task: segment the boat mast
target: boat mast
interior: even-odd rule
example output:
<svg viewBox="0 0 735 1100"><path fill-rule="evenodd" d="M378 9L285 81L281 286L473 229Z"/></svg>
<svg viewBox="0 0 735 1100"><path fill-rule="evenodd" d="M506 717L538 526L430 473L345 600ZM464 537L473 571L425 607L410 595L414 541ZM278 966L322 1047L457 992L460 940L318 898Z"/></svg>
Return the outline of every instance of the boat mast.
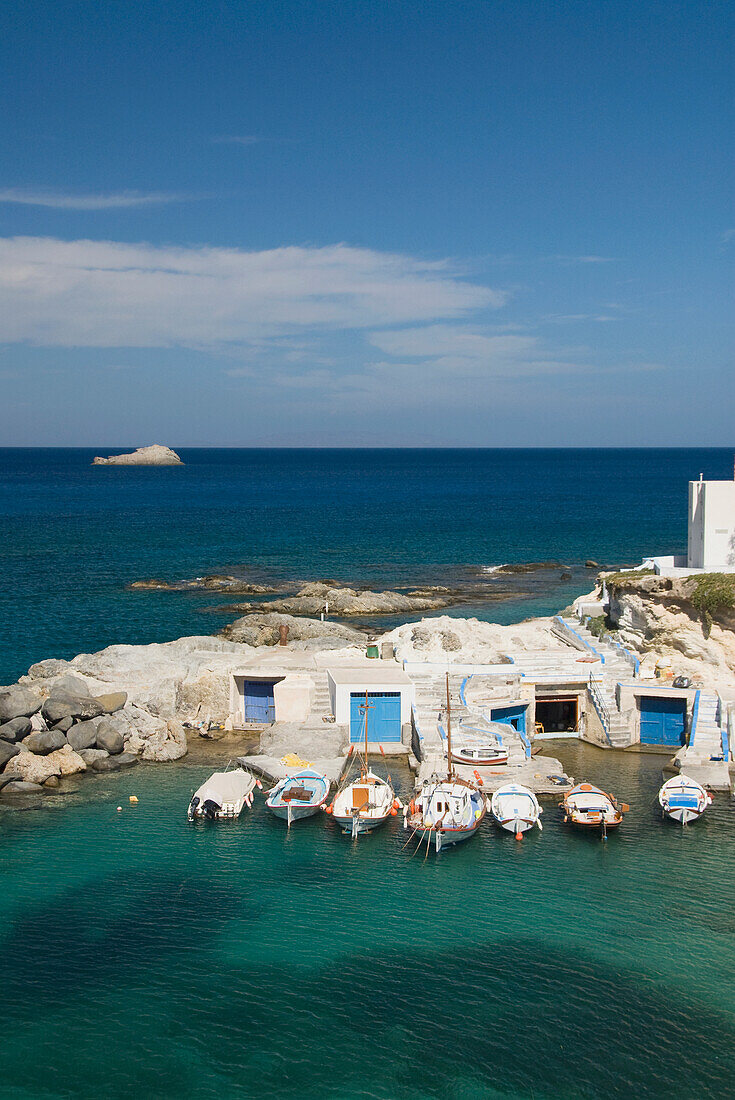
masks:
<svg viewBox="0 0 735 1100"><path fill-rule="evenodd" d="M368 695L368 691L366 688L365 697L365 770L363 774L363 779L367 775L368 767L368 712L369 708Z"/></svg>
<svg viewBox="0 0 735 1100"><path fill-rule="evenodd" d="M453 767L451 745L451 706L449 684L449 675L447 671L446 678L446 692L447 714L447 752L448 774L448 779L451 780L453 775Z"/></svg>

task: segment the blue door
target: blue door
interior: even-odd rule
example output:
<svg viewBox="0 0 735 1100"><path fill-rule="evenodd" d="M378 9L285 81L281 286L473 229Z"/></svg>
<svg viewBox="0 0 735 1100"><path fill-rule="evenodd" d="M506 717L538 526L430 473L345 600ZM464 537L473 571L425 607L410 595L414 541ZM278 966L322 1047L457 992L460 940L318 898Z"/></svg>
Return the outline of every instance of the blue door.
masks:
<svg viewBox="0 0 735 1100"><path fill-rule="evenodd" d="M274 689L274 681L255 681L245 680L243 684L244 719L246 723L269 724L275 721Z"/></svg>
<svg viewBox="0 0 735 1100"><path fill-rule="evenodd" d="M401 700L400 693L370 692L368 696L368 743L383 742L401 743ZM364 742L365 734L365 693L351 693L350 706L350 742Z"/></svg>
<svg viewBox="0 0 735 1100"><path fill-rule="evenodd" d="M640 697L640 744L671 746L677 748L685 743L686 715L686 702L684 698L659 697Z"/></svg>
<svg viewBox="0 0 735 1100"><path fill-rule="evenodd" d="M517 706L497 708L491 711L491 721L508 724L521 733L526 733L526 706Z"/></svg>

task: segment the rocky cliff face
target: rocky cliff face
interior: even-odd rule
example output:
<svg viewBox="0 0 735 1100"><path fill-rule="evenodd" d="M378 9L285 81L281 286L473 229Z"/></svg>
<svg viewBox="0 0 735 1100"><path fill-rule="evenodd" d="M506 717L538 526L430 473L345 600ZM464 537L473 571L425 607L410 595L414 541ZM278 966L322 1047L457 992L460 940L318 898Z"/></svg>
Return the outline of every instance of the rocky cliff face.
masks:
<svg viewBox="0 0 735 1100"><path fill-rule="evenodd" d="M709 613L702 610L704 602L701 597L703 579L695 577L677 579L654 576L633 576L623 579L619 575L608 588L610 625L618 630L620 641L643 657L668 656L678 670L694 676L720 677L735 684L735 608L726 604L712 605Z"/></svg>
<svg viewBox="0 0 735 1100"><path fill-rule="evenodd" d="M164 445L152 445L137 449L133 452L105 457L96 456L93 460L93 465L183 465L182 461L176 452Z"/></svg>

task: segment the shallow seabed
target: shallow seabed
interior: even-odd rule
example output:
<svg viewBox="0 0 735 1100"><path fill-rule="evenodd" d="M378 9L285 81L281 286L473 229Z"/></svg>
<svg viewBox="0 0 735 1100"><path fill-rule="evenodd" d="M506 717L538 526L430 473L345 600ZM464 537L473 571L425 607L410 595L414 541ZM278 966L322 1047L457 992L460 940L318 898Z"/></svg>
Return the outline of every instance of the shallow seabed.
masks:
<svg viewBox="0 0 735 1100"><path fill-rule="evenodd" d="M735 1038L735 877L731 874L735 824L732 803L720 794L705 820L685 829L661 821L655 805L662 758L643 755L610 755L574 742L549 745L574 775L598 782L632 804L623 828L605 843L562 826L555 800L545 800L545 828L518 843L486 822L474 839L437 857L405 848L399 820L352 843L321 815L287 829L258 802L236 823L189 825L184 818L188 796L211 769L185 764L151 767L81 782L78 796L47 797L35 808L0 813L3 1051L2 1097L193 1097L466 1098L732 1097Z"/></svg>

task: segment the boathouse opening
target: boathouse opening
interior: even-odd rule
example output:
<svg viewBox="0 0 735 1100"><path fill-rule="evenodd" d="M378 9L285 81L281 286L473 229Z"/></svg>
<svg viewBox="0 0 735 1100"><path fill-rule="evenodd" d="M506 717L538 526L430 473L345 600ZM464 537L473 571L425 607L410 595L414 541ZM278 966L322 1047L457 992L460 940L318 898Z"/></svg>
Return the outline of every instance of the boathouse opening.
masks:
<svg viewBox="0 0 735 1100"><path fill-rule="evenodd" d="M265 678L256 678L236 677L237 686L240 699L240 711L244 725L267 725L275 723L275 697L274 693L275 685L285 677Z"/></svg>
<svg viewBox="0 0 735 1100"><path fill-rule="evenodd" d="M526 724L527 706L516 704L515 705L493 708L490 715L491 721L511 725L514 729L522 734L527 733Z"/></svg>
<svg viewBox="0 0 735 1100"><path fill-rule="evenodd" d="M685 697L659 696L639 696L640 720L640 744L645 745L657 745L677 748L686 743L687 703Z"/></svg>
<svg viewBox="0 0 735 1100"><path fill-rule="evenodd" d="M535 705L535 717L536 727L542 726L545 733L560 732L572 732L577 731L579 718L579 699L577 695L568 695L570 696L537 697Z"/></svg>

